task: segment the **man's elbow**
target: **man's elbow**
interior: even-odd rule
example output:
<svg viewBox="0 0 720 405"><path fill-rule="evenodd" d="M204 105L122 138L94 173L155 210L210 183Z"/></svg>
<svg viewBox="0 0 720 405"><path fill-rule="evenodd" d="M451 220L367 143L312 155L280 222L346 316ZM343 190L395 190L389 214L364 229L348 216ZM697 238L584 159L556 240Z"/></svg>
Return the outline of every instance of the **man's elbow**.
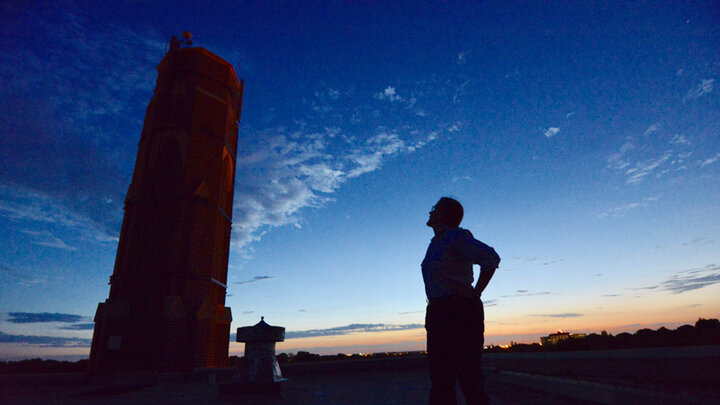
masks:
<svg viewBox="0 0 720 405"><path fill-rule="evenodd" d="M498 267L501 260L500 256L497 253L493 248L492 250L492 267L496 268Z"/></svg>

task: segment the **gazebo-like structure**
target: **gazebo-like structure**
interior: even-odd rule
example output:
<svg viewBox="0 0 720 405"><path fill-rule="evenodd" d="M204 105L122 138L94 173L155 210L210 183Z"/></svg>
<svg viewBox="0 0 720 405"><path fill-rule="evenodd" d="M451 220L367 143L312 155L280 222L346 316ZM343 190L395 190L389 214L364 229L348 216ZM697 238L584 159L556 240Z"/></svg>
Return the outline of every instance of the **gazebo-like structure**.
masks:
<svg viewBox="0 0 720 405"><path fill-rule="evenodd" d="M275 356L275 344L285 340L285 327L271 326L264 321L262 316L260 322L253 326L241 327L237 329L236 342L245 342L245 351L241 363L230 384L221 385L221 393L279 393L281 389L281 383L285 380L282 376L279 364Z"/></svg>

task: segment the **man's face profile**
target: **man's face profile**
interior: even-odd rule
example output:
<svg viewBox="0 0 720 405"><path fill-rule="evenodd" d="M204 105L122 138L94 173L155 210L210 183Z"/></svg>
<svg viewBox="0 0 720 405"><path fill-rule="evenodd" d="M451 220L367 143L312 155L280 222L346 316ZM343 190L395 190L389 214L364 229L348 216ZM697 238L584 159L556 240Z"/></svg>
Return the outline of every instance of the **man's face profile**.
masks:
<svg viewBox="0 0 720 405"><path fill-rule="evenodd" d="M426 224L427 226L432 227L439 225L444 217L444 213L442 211L442 207L439 201L436 205L434 205L429 213L429 218Z"/></svg>

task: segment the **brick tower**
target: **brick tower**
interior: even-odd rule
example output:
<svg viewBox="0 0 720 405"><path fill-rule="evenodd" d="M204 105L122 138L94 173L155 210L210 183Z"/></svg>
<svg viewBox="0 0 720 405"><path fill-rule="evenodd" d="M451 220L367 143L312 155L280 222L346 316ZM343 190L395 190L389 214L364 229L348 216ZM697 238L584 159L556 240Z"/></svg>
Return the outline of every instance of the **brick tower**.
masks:
<svg viewBox="0 0 720 405"><path fill-rule="evenodd" d="M183 46L174 37L170 49L159 64L155 91L147 109L132 179L125 201L125 211L111 284L109 298L97 307L89 368L91 373L146 369L173 370L227 366L231 313L225 302L238 129L242 103L243 81L239 82L231 64L203 48Z"/></svg>

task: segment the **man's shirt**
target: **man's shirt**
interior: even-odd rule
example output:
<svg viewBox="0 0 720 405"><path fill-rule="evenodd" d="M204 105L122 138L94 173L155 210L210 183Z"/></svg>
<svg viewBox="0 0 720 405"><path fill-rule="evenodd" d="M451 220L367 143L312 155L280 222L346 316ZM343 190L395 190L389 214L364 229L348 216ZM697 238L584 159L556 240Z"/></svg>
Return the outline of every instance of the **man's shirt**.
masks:
<svg viewBox="0 0 720 405"><path fill-rule="evenodd" d="M421 266L427 298L432 299L446 297L461 294L465 295L472 292L473 273L472 264L479 264L482 268L496 268L500 261L500 258L493 248L475 239L469 231L461 228L449 228L439 232L431 241Z"/></svg>

